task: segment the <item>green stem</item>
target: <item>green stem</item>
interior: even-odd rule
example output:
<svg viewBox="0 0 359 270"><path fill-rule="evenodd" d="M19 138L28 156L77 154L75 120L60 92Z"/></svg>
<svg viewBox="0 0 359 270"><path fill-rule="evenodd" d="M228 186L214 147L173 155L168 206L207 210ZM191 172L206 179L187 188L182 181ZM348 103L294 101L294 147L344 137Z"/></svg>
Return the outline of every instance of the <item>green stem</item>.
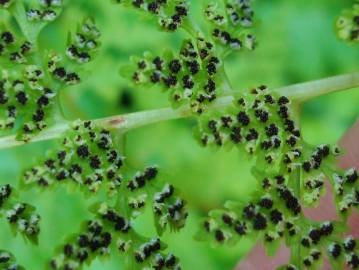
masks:
<svg viewBox="0 0 359 270"><path fill-rule="evenodd" d="M307 100L312 99L319 96L331 93L345 90L357 87L359 87L359 72L358 72L327 78L320 80L297 84L286 87L280 88L276 91L279 93L285 95L289 95L293 98L300 102L303 102Z"/></svg>
<svg viewBox="0 0 359 270"><path fill-rule="evenodd" d="M182 27L191 37L196 39L200 33L204 33L203 32L197 23L190 14L184 22L182 26Z"/></svg>
<svg viewBox="0 0 359 270"><path fill-rule="evenodd" d="M101 119L93 120L96 125L117 129L122 133L147 125L170 120L194 116L193 112L189 106L185 106L178 109L166 108L132 113L128 114L109 117ZM317 81L307 82L302 84L298 84L274 90L273 91L289 97L300 102L322 95L334 92L357 87L359 86L359 73L354 73L325 79ZM31 142L43 141L58 138L64 132L70 128L71 122L61 122L39 134L32 139ZM207 109L212 110L217 110L225 108L232 104L234 98L233 95L243 91L238 91L234 92L227 92L225 96L219 98ZM12 147L24 144L26 142L17 141L14 136L10 136L6 137L0 138L0 149Z"/></svg>
<svg viewBox="0 0 359 270"><path fill-rule="evenodd" d="M295 197L300 201L302 196L302 171L301 166L298 165L294 170L290 177L290 184L293 189ZM291 252L291 259L297 268L295 269L301 270L303 269L302 264L303 259L301 255L301 244L299 239L295 237L291 240L294 242L290 244ZM301 112L301 103L296 103L293 108L294 112L295 122L301 124L300 118ZM304 228L302 225L304 216L302 212L300 212L297 222L300 231ZM293 93L296 86L290 91ZM305 85L307 84L302 84ZM278 90L281 91L283 90ZM302 209L303 211L303 206Z"/></svg>
<svg viewBox="0 0 359 270"><path fill-rule="evenodd" d="M224 65L223 65L221 69L222 69L223 79L223 91L226 93L228 93L233 91L233 86L232 88L231 82L229 78Z"/></svg>
<svg viewBox="0 0 359 270"><path fill-rule="evenodd" d="M298 238L294 238L292 243L291 244L290 249L291 247L291 252L292 262L294 263L298 270L302 270L302 265L301 246L300 241ZM296 168L292 176L292 178L294 189L294 193L296 197L297 197L299 201L301 198L301 168L299 167L297 168ZM302 222L303 214L301 213L299 217L298 223L301 224ZM302 229L301 225L299 229Z"/></svg>

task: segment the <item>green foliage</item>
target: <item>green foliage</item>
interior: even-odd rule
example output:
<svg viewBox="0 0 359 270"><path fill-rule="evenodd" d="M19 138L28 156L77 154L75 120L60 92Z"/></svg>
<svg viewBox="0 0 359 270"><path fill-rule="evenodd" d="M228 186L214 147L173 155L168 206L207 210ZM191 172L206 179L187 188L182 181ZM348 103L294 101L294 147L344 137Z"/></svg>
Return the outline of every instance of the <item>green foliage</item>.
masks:
<svg viewBox="0 0 359 270"><path fill-rule="evenodd" d="M35 213L35 208L29 204L23 203L18 201L16 197L18 192L11 187L8 183L7 185L0 186L0 216L5 218L10 225L14 234L20 233L27 239L34 243L37 243L37 238L40 231L39 223L40 221L40 216Z"/></svg>
<svg viewBox="0 0 359 270"><path fill-rule="evenodd" d="M111 131L98 127L90 121L83 122L79 121L73 124L72 130L63 135L61 150L49 154L47 159L42 164L24 172L24 186L47 189L52 186L64 184L74 187L79 187L90 197L104 189L108 201L113 203L113 208L105 203L94 206L94 219L86 222L78 235L70 238L65 246L71 245L71 254L68 254L65 248L65 256L60 253L64 250L59 248L58 255L51 263L52 269L67 269L71 267L76 270L85 263L89 264L96 256L106 255L115 250L122 249L126 259L128 269L132 266L139 269L143 269L144 265L155 266L157 260L164 261L168 257L159 251L165 249L165 245L156 242L156 248L147 250L145 242L149 240L137 233L133 226L136 218L143 212L147 205L151 205L158 235L162 234L168 226L171 230L177 231L184 226L187 215L184 201L178 197L174 187L158 179L158 169L154 167L147 167L143 172L137 171L132 176L128 176L131 170L126 167L124 158L118 150L120 137L112 135ZM85 234L88 239L87 244L76 244L77 238ZM173 264L168 264L168 269L177 269L177 258ZM117 247L109 248L112 243L124 248ZM93 229L91 224L96 224L99 229ZM123 171L128 172L126 177ZM156 235L153 239L157 239Z"/></svg>
<svg viewBox="0 0 359 270"><path fill-rule="evenodd" d="M0 7L3 8L7 8L14 2L11 0L3 0L2 2L1 0Z"/></svg>
<svg viewBox="0 0 359 270"><path fill-rule="evenodd" d="M353 268L357 267L356 263L352 264L352 257L357 258L356 252L347 256L345 262L332 254L332 241L341 241L340 234L352 207L358 208L357 172L354 168L344 172L338 172L335 168L335 156L339 154L337 147L328 145L310 146L302 138L297 119L296 108L289 98L271 92L264 86L236 96L233 106L229 106L224 110L206 112L203 95L207 94L209 82L203 87L203 78L193 76L192 64L183 61L183 57L192 53L182 49L178 58L169 53L163 57L154 57L147 52L144 59L133 58L134 66L123 68L123 73L138 85L149 86L160 83L165 91L172 88L169 99L175 108L188 103L200 116L199 128L196 133L200 143L205 146L212 145L228 149L238 147L242 155L254 156L255 165L253 172L262 188L254 193L250 203L228 203L224 210L216 210L210 213L210 218L204 222L204 231L220 243L236 243L243 235L262 238L270 253L274 254L283 238L292 251L291 261L286 269L309 267L313 269L320 267L324 255L329 249L329 256L334 267L345 263ZM234 49L241 48L243 42L249 50L255 48L254 38L243 29L252 26L253 12L250 7L250 1L243 1L232 3L225 1L224 6L210 3L205 10L205 16L212 25L212 37L216 43ZM302 212L304 207L312 207L316 205L325 192L324 184L325 176L329 178L335 193L337 211L344 220L340 222L329 222L317 224L305 218ZM195 72L209 72L208 65L201 64L201 46L190 45L185 41L183 48L193 48L193 56L198 57ZM186 79L191 76L191 86L198 84L204 92L189 91L185 85ZM222 64L226 51L222 53L212 44L208 42L219 57L217 62ZM297 248L302 239L308 239L308 249ZM217 80L210 79L213 86L220 85ZM208 101L214 101L218 94L214 92L214 98L209 97ZM222 68L221 80L225 80L224 68ZM201 232L198 239L207 239ZM183 102L185 96L190 101Z"/></svg>
<svg viewBox="0 0 359 270"><path fill-rule="evenodd" d="M62 0L42 0L40 1L31 1L31 2L28 8L27 6L26 13L27 18L30 22L39 23L44 23L54 21L59 15L62 9Z"/></svg>
<svg viewBox="0 0 359 270"><path fill-rule="evenodd" d="M124 257L124 261L126 261L126 269L144 269L147 267L153 268L180 269L178 259L174 255L163 253L167 246L157 238L149 239L137 234L132 228L132 224L127 218L120 215L116 210L104 203L95 208L94 219L88 221L84 223L79 233L70 237L62 247L58 249L58 256L53 259L50 263L51 269L79 269L84 265L89 264L94 258L107 256L112 251Z"/></svg>
<svg viewBox="0 0 359 270"><path fill-rule="evenodd" d="M230 86L223 65L224 58L233 50L237 51L243 47L253 50L255 47L255 39L245 28L251 28L254 14L250 6L251 1L229 2L224 0L225 10L225 15L220 15L215 13L219 8L214 3L207 6L204 12L206 17L210 23L210 30L213 34L208 37L197 27L193 20L185 30L190 34L191 38L184 40L179 53L167 52L162 56L154 56L149 52L145 53L143 58L135 57L131 59L133 64L129 66L124 66L121 70L121 74L132 81L136 86L149 87L155 85L159 85L163 91L169 91L169 97L172 107L177 108L183 105L189 105L193 111L200 114L224 92L230 90ZM144 9L149 8L150 4L143 4Z"/></svg>
<svg viewBox="0 0 359 270"><path fill-rule="evenodd" d="M1 120L0 129L11 129L18 127L17 123L20 118L23 118L18 134L18 139L27 141L32 136L53 123L53 119L50 117L53 113L53 99L55 95L53 91L47 85L43 80L44 73L37 65L27 65L26 67L22 67L18 70L13 69L11 70L2 69L0 88L0 102Z"/></svg>
<svg viewBox="0 0 359 270"><path fill-rule="evenodd" d="M69 45L67 49L67 55L70 59L75 61L80 64L83 63L88 63L92 59L94 54L99 46L100 31L97 28L94 21L91 19L87 19L79 25L75 35L69 39Z"/></svg>
<svg viewBox="0 0 359 270"><path fill-rule="evenodd" d="M92 121L75 123L71 131L66 134L62 141L62 149L51 154L48 157L42 165L32 168L24 173L24 185L32 184L46 188L55 184L70 179L77 185L91 192L97 192L101 186L105 188L107 192L117 192L117 187L122 183L122 176L118 173L123 164L123 158L115 148L112 136L108 130L102 129L94 128Z"/></svg>
<svg viewBox="0 0 359 270"><path fill-rule="evenodd" d="M23 270L24 268L20 266L16 263L16 260L12 254L6 251L0 250L0 266L2 270Z"/></svg>
<svg viewBox="0 0 359 270"><path fill-rule="evenodd" d="M121 72L133 81L135 85L145 86L150 87L154 85L160 85L163 91L169 91L169 100L174 108L189 104L193 111L201 114L217 97L222 92L221 88L223 77L222 62L216 55L214 44L205 40L202 36L194 40L185 40L178 55L169 52L160 57L154 56L150 53L146 53L143 59L135 57L132 58L133 65L124 67Z"/></svg>
<svg viewBox="0 0 359 270"><path fill-rule="evenodd" d="M327 255L334 269L342 269L347 266L355 270L359 264L357 239L341 237L346 230L346 221L352 210L358 210L359 201L358 176L355 168L344 171L337 169L335 163L339 151L337 147L325 144L313 146L304 140L299 126L298 103L263 86L234 94L225 70L225 59L232 51L253 50L257 43L252 33L254 11L250 0L206 2L201 11L209 26L203 31L192 18L189 2L176 0L119 0L113 2L140 11L141 16L156 20L161 31L172 32L181 29L187 33L178 52L165 51L160 57L147 51L142 57L131 57L132 64L122 68L121 73L137 86L146 87L158 86L167 93L175 114L180 107L199 121L194 134L200 145L220 149L238 149L241 158L250 157L253 163L252 172L257 181L257 188L248 201L240 200L227 202L223 209L210 211L209 216L203 223L197 238L220 244L234 244L246 238L263 241L270 256L274 255L282 241L292 250L289 264L279 269L318 269ZM96 56L101 44L101 35L93 18L81 20L74 32L68 34L65 52L59 53L48 48L44 51L40 51L37 41L41 30L61 14L63 2L59 0L46 1L0 1L0 5L7 10L13 21L1 25L0 35L0 128L16 134L16 140L28 142L60 124L70 128L63 134L58 134L59 145L48 152L43 160L22 173L20 190L31 189L47 192L62 186L84 193L87 200L95 203L89 210L89 215L78 230L71 228L73 234L65 237L63 244L56 248L46 267L52 269L82 269L97 260L112 256L121 258L126 269L181 269L178 258L167 251L167 244L160 239L166 231L178 231L184 227L188 214L185 202L155 165L138 171L124 156L125 133L111 128L111 124L120 126L128 124L126 119L135 119L137 114L128 115L119 121L76 121L69 124L65 122L59 95L65 88L90 79L83 64L91 62ZM0 214L6 218L15 232L19 232L36 244L40 218L33 207L13 199L12 188L7 185L0 187ZM339 221L314 222L303 215L303 208L316 206L326 191L324 183L327 177L334 191ZM342 39L356 41L357 5L354 10L346 13L338 22L339 35ZM137 227L147 208L152 212L154 224L151 236ZM0 250L0 269L19 269L10 253ZM217 106L227 98L234 98L233 103L226 106Z"/></svg>
<svg viewBox="0 0 359 270"><path fill-rule="evenodd" d="M99 45L98 39L100 34L93 21L89 19L85 20L80 24L72 41L70 35L67 53L69 61L65 60L62 55L51 52L44 56L38 49L32 38L33 33L44 27L47 21L52 21L56 16L50 20L45 13L58 14L62 1L45 2L41 1L43 11L36 10L42 14L38 20L28 16L33 13L34 9L27 10L27 17L23 18L24 7L18 2L10 10L23 28L23 36L16 33L10 25L6 25L1 29L0 56L1 69L0 80L0 130L17 130L17 139L27 141L44 129L54 124L56 119L60 118L59 111L59 104L54 101L64 86L78 84L81 79L78 73L82 70L73 63L68 71L64 65L69 65L73 61L79 64L87 63L92 59Z"/></svg>
<svg viewBox="0 0 359 270"><path fill-rule="evenodd" d="M24 119L19 132L19 138L26 140L29 138L21 133L36 133L42 130L52 122L48 116L52 113L51 107L54 94L52 90L47 87L47 83L44 79L44 72L35 62L33 58L33 44L21 37L17 35L7 27L1 28L0 59L2 67L0 77L0 129L12 129L20 117Z"/></svg>
<svg viewBox="0 0 359 270"><path fill-rule="evenodd" d="M340 39L351 42L358 42L359 40L359 1L356 0L351 10L346 10L342 12L336 23L337 32Z"/></svg>
<svg viewBox="0 0 359 270"><path fill-rule="evenodd" d="M188 24L187 20L188 12L188 5L187 1L181 0L150 1L148 0L113 0L113 2L122 4L127 7L132 7L141 12L142 15L146 15L151 18L152 17L157 19L161 30L172 32L183 26L184 24Z"/></svg>
<svg viewBox="0 0 359 270"><path fill-rule="evenodd" d="M211 1L206 7L204 13L206 19L210 22L211 26L210 30L212 37L216 42L218 44L223 47L226 55L231 50L237 51L243 49L243 48L251 50L255 49L256 43L255 37L251 34L250 29L253 25L254 12L251 6L251 0L238 1L230 0L223 0L221 1Z"/></svg>
<svg viewBox="0 0 359 270"><path fill-rule="evenodd" d="M110 253L110 245L118 254L120 249L126 258L126 268L131 269L143 269L144 265L172 269L179 269L178 260L174 255L162 253L167 246L156 236L151 240L137 233L133 227L136 218L143 212L147 205L151 206L158 235L162 235L166 228L176 231L184 227L187 214L184 201L179 197L173 186L157 179L158 171L157 167L148 167L142 172L138 171L131 174L131 168L124 169L124 158L119 151L121 138L114 136L110 130L98 127L90 121L83 122L79 121L72 124L72 129L63 135L61 149L48 154L48 158L42 163L24 172L21 188L47 189L63 183L73 188L79 187L89 197L104 191L108 202L113 204L113 208L104 203L94 210L94 219L87 222L80 233L88 238L88 243L78 243L74 237L69 239L65 249L56 251L55 257L49 265L52 269L79 269L84 263L89 264L95 257ZM92 19L84 19L73 35L69 34L66 52L66 56L50 51L44 54L33 44L26 40L27 36L32 37L34 33L56 18L61 7L62 1L41 1L34 9L17 2L10 10L23 29L24 38L16 34L7 27L1 32L1 58L2 68L0 96L2 115L2 129L18 129L17 139L27 141L47 127L55 124L60 112L56 107L61 106L55 98L64 87L78 84L81 80L82 64L92 61L100 45L100 32ZM33 208L27 204L17 203L9 198L12 193L10 186L6 185L1 188L4 194L1 198L2 212L14 229L21 232L32 241L37 242L39 216L33 213ZM71 255L69 249L72 240L76 241L71 246ZM178 12L183 9L177 7Z"/></svg>
<svg viewBox="0 0 359 270"><path fill-rule="evenodd" d="M197 134L200 143L205 146L209 145L228 148L237 147L242 156L249 155L253 156L255 165L252 169L260 189L253 194L250 202L246 204L242 202L235 203L231 202L227 203L224 210L217 210L210 212L209 217L203 224L207 237L203 232L199 234L199 239L213 238L219 243L237 243L244 235L253 238L262 239L268 250L268 254L274 254L282 239L291 249L294 254L296 250L296 244L308 239L308 243L300 252L300 257L293 256L290 263L298 268L309 267L315 269L321 265L322 257L330 247L333 241L340 242L346 218L349 214L352 207L358 208L358 174L354 168L344 172L335 169L335 158L339 153L338 147L326 145L310 146L303 141L299 127L296 120L292 102L288 98L269 91L266 87L262 86L239 95L235 98L233 106L228 108L223 112L211 112L201 116L199 130ZM304 217L302 213L303 207L312 207L316 205L325 192L325 177L329 178L335 192L337 212L343 218L343 222L328 222L321 224L315 223ZM344 260L340 260L329 253L333 267L343 267ZM351 265L351 255L347 257L346 265Z"/></svg>

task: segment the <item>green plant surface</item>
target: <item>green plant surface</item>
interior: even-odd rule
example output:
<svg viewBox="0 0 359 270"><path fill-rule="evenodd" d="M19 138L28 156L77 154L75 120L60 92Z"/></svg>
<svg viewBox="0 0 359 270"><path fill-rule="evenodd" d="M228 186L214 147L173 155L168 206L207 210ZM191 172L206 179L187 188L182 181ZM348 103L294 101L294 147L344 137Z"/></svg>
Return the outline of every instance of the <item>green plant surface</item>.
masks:
<svg viewBox="0 0 359 270"><path fill-rule="evenodd" d="M118 70L130 63L131 56L142 57L144 51L151 51L151 55L164 55L170 60L181 50L183 42L198 27L207 30L208 23L203 16L203 7L208 1L190 1L191 16L197 20L197 26L185 18L183 22L184 30L170 31L161 27L153 16L145 17L133 8L128 9L107 1L93 1L77 0L66 4L58 18L52 23L36 22L36 28L31 34L43 28L39 36L35 54L41 54L46 60L39 66L46 66L50 51L63 54L66 69L80 71L81 83L67 87L65 82L46 71L46 82L56 93L46 124L51 126L62 113L67 120L104 118L109 116L167 107L176 110L188 101L174 102L165 87L142 87L120 76ZM211 245L207 242L198 242L193 239L210 210L222 208L226 201L237 201L248 202L251 198L251 193L258 190L256 179L250 172L254 162L234 148L224 149L203 148L193 137L198 124L195 118L186 118L174 121L161 122L128 131L124 148L121 142L115 142L126 157L126 166L134 170L153 164L159 168L161 179L172 184L186 202L188 210L187 225L178 233L163 232L161 239L180 260L183 269L232 269L254 244L253 238L245 236L234 246ZM339 29L339 38L335 34L342 9L346 17L352 19L357 9L351 9L353 1L302 0L296 1L275 0L271 1L255 1L254 6L256 20L251 31L258 41L255 51L245 50L228 54L228 46L214 41L221 55L227 56L224 61L225 69L219 66L218 85L225 85L218 90L218 97L226 90L240 92L264 84L275 90L283 86L357 71L359 52L357 44L343 42L339 39L348 39ZM60 254L64 243L83 228L84 221L95 218L88 210L98 201L92 195L83 196L83 189L59 185L49 191L29 188L19 194L19 200L34 205L41 218L41 233L38 240L39 245L25 244L20 234L13 236L11 227L5 222L0 222L0 249L8 251L16 257L16 262L28 269L42 269L56 251ZM318 97L304 102L300 117L302 139L311 145L334 144L357 119L359 94L358 87L346 91ZM9 183L16 188L21 183L24 169L33 167L57 150L61 141L42 141L11 149L0 149L0 186ZM87 17L95 18L96 27L102 31L98 44L100 49L90 50L91 61L83 65L78 59L67 58L66 51L73 42L74 33L80 29L78 25ZM151 239L157 233L153 214L149 206L136 220L134 230L141 232L146 239ZM96 257L87 269L125 269L123 256L113 256L103 260ZM17 35L21 35L14 19L10 19L5 11L0 9L0 29L9 24ZM31 119L37 108L37 96L30 99L31 113L16 120ZM204 120L211 101L202 107L195 103L188 111L197 113L199 108L204 111ZM211 76L201 71L196 81L205 84ZM28 137L19 132L16 137L27 141L41 132L41 128ZM98 197L105 201L106 195L102 192ZM31 56L31 63L38 61L36 56ZM12 135L10 131L4 131L1 135ZM0 61L0 70L6 65ZM30 5L37 1L24 1ZM63 106L57 107L59 99ZM173 51L171 56L165 51Z"/></svg>

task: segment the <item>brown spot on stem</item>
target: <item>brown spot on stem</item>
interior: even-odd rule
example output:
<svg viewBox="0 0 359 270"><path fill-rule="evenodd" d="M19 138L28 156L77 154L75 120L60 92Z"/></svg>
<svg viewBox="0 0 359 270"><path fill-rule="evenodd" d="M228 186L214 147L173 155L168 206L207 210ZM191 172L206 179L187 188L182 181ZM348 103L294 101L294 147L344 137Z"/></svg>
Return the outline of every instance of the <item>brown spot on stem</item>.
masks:
<svg viewBox="0 0 359 270"><path fill-rule="evenodd" d="M118 118L114 118L110 120L109 119L109 124L112 126L116 126L121 124L125 122L125 119L122 117L116 117Z"/></svg>

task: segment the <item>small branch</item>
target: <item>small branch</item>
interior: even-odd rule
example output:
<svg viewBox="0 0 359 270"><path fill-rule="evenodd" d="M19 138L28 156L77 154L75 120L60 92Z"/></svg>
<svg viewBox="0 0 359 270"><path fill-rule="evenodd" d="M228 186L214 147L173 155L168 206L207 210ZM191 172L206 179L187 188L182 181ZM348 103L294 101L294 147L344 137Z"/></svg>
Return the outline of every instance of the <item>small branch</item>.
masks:
<svg viewBox="0 0 359 270"><path fill-rule="evenodd" d="M223 92L228 93L232 91L233 91L233 87L232 86L229 78L224 65L221 68L221 72L223 77L223 81L222 86L223 84L222 88L223 86Z"/></svg>
<svg viewBox="0 0 359 270"><path fill-rule="evenodd" d="M109 118L99 119L94 121L96 125L101 126L118 129L122 132L127 132L128 130L137 128L142 126L147 125L158 122L169 120L182 118L191 115L191 111L188 109L181 109L175 110L171 108L163 108L165 109L151 110L145 111L116 116L108 117Z"/></svg>
<svg viewBox="0 0 359 270"><path fill-rule="evenodd" d="M54 139L59 137L66 131L70 128L70 122L64 122L59 124L58 124L46 130L33 138L32 139L29 143ZM28 143L26 142L16 140L15 134L11 136L9 136L0 138L0 149L2 149L23 145Z"/></svg>
<svg viewBox="0 0 359 270"><path fill-rule="evenodd" d="M117 129L123 133L136 128L155 123L170 120L194 116L193 112L189 106L177 109L167 108L132 113L128 114L93 120L96 125ZM273 91L292 98L301 102L325 94L357 87L359 86L359 73L353 73L320 80L290 86L274 90ZM62 133L69 129L71 124L70 122L62 122L47 130L46 130L33 138L29 143L54 139L60 137ZM237 91L235 92L226 92L226 96L218 98L208 109L213 110L225 108L233 102L233 95L242 91ZM25 144L27 142L17 141L14 136L0 138L0 149L12 147Z"/></svg>
<svg viewBox="0 0 359 270"><path fill-rule="evenodd" d="M359 72L354 73L341 75L320 80L297 84L292 85L287 87L280 88L276 91L281 94L285 95L290 96L300 102L304 102L305 101L322 95L354 88L359 86Z"/></svg>
<svg viewBox="0 0 359 270"><path fill-rule="evenodd" d="M296 239L292 239L292 243L290 244L292 261L296 266L298 270L302 270L302 261L303 259L301 255L301 243ZM299 167L297 168L296 168L293 175L292 175L290 180L293 182L292 185L294 185L294 192L296 197L300 200L301 198L301 168ZM300 223L301 222L303 217L301 213L299 219Z"/></svg>

